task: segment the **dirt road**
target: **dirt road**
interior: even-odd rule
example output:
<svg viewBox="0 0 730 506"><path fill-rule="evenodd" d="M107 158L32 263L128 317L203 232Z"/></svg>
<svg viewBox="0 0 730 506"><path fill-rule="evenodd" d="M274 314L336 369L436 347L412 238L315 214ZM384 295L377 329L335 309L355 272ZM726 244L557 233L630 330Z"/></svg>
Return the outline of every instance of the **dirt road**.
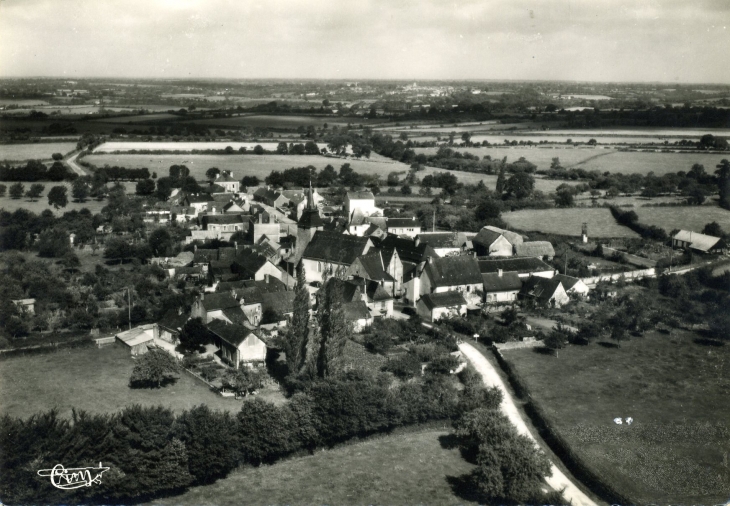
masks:
<svg viewBox="0 0 730 506"><path fill-rule="evenodd" d="M88 175L86 171L80 166L75 162L80 152L76 152L64 160L67 165L77 174L80 176L84 176Z"/></svg>
<svg viewBox="0 0 730 506"><path fill-rule="evenodd" d="M504 413L516 427L519 433L525 435L534 441L536 441L519 412L513 399L496 370L477 349L467 343L460 343L459 347L464 356L469 360L482 377L485 384L490 387L498 387L504 393L504 399L501 408ZM599 506L583 492L559 469L551 462L552 476L545 479L549 486L557 491L563 490L563 497L574 506Z"/></svg>

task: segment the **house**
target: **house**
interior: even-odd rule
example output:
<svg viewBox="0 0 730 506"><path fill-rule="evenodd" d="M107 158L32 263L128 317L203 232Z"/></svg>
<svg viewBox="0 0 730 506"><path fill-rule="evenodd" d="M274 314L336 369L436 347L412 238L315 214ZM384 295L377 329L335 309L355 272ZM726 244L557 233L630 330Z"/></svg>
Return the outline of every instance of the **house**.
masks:
<svg viewBox="0 0 730 506"><path fill-rule="evenodd" d="M465 233L461 232L427 232L416 235L416 245L423 243L427 244L432 247L439 257L443 257L453 255L459 255L465 250L468 239Z"/></svg>
<svg viewBox="0 0 730 506"><path fill-rule="evenodd" d="M378 282L370 281L359 278L348 280L344 280L337 278L330 278L327 283L332 283L338 286L341 298L345 302L351 302L359 300L365 302L372 316L377 317L391 317L393 313L393 297Z"/></svg>
<svg viewBox="0 0 730 506"><path fill-rule="evenodd" d="M206 211L210 203L214 202L214 200L209 194L205 193L199 194L189 194L185 196L182 200L183 206L187 207L191 207L195 208L197 214Z"/></svg>
<svg viewBox="0 0 730 506"><path fill-rule="evenodd" d="M373 245L369 238L352 236L328 231L316 231L303 253L301 261L305 270L307 282L322 281L323 273L333 273L338 269L347 270L358 257L365 254Z"/></svg>
<svg viewBox="0 0 730 506"><path fill-rule="evenodd" d="M385 270L394 280L394 295L399 297L402 293L405 274L415 269L417 265L424 261L427 257L437 257L438 255L432 247L424 243L417 244L412 240L391 235L388 235L381 239L373 238L373 242L381 252L383 263Z"/></svg>
<svg viewBox="0 0 730 506"><path fill-rule="evenodd" d="M198 214L198 210L196 207L188 206L171 206L170 211L171 221L182 223L189 222L196 218Z"/></svg>
<svg viewBox="0 0 730 506"><path fill-rule="evenodd" d="M531 299L540 305L552 307L560 307L569 302L570 299L560 280L556 277L548 278L533 276L523 282L519 295L520 298L526 300Z"/></svg>
<svg viewBox="0 0 730 506"><path fill-rule="evenodd" d="M347 192L344 201L344 207L349 221L350 218L355 209L359 209L366 217L374 214L382 214L382 210L375 206L375 199L373 193L369 191L350 191L352 192Z"/></svg>
<svg viewBox="0 0 730 506"><path fill-rule="evenodd" d="M248 232L248 240L252 243L257 243L261 237L265 235L277 242L279 241L280 233L280 225L276 217L265 211L262 211L253 216L249 219Z"/></svg>
<svg viewBox="0 0 730 506"><path fill-rule="evenodd" d="M266 322L269 323L286 323L287 318L293 316L294 300L296 293L292 291L285 291L281 292L264 292L262 295L262 319L268 314L275 314L282 319L277 322Z"/></svg>
<svg viewBox="0 0 730 506"><path fill-rule="evenodd" d="M158 330L156 324L149 324L136 327L132 329L116 334L115 338L115 342L120 343L123 347L129 348L132 356L136 356L144 354L148 352L150 347L154 345L154 340L158 335Z"/></svg>
<svg viewBox="0 0 730 506"><path fill-rule="evenodd" d="M436 293L426 294L419 299L416 308L418 315L425 320L433 322L445 318L457 316L465 316L467 309L467 303L462 294L455 291L448 291Z"/></svg>
<svg viewBox="0 0 730 506"><path fill-rule="evenodd" d="M508 241L514 245L521 244L524 240L523 236L517 233L508 230L502 229L498 227L488 225L482 228L484 229L498 233L504 236Z"/></svg>
<svg viewBox="0 0 730 506"><path fill-rule="evenodd" d="M538 258L542 260L551 260L555 257L555 252L552 244L548 241L531 241L514 245L514 254L518 257L531 257Z"/></svg>
<svg viewBox="0 0 730 506"><path fill-rule="evenodd" d="M280 192L263 187L258 189L253 194L254 201L260 202L274 208L287 206L291 201Z"/></svg>
<svg viewBox="0 0 730 506"><path fill-rule="evenodd" d="M371 249L368 253L357 258L344 274L349 278L359 278L375 282L383 286L386 292L395 296L395 280L385 269L381 251L377 249Z"/></svg>
<svg viewBox="0 0 730 506"><path fill-rule="evenodd" d="M421 232L421 223L414 217L410 218L388 218L386 222L386 232L392 234L399 236L403 236L414 237Z"/></svg>
<svg viewBox="0 0 730 506"><path fill-rule="evenodd" d="M218 214L214 215L204 215L201 219L201 224L204 230L211 231L216 231L221 233L221 237L228 239L235 232L247 230L248 220L245 220L243 215L239 214Z"/></svg>
<svg viewBox="0 0 730 506"><path fill-rule="evenodd" d="M171 310L166 313L158 323L159 338L170 343L175 344L179 344L179 336L182 328L189 319L189 315L180 308L177 310Z"/></svg>
<svg viewBox="0 0 730 506"><path fill-rule="evenodd" d="M505 235L489 228L483 227L479 232L472 240L474 250L478 256L512 256L514 245Z"/></svg>
<svg viewBox="0 0 730 506"><path fill-rule="evenodd" d="M727 248L727 245L723 239L705 234L684 230L680 230L676 235L672 237L672 243L673 247L690 250L701 253L716 253L723 254Z"/></svg>
<svg viewBox="0 0 730 506"><path fill-rule="evenodd" d="M501 270L495 273L482 273L484 289L484 301L488 304L495 304L512 303L516 301L522 285L522 280L516 272L505 272Z"/></svg>
<svg viewBox="0 0 730 506"><path fill-rule="evenodd" d="M223 170L215 179L214 184L218 185L222 187L225 193L238 193L240 190L240 182L231 176L231 172L227 170Z"/></svg>
<svg viewBox="0 0 730 506"><path fill-rule="evenodd" d="M31 315L35 315L35 308L34 308L36 300L35 298L24 299L12 300L13 304L15 304L21 311Z"/></svg>
<svg viewBox="0 0 730 506"><path fill-rule="evenodd" d="M421 264L404 276L405 294L406 301L414 305L421 296L426 294L453 291L462 292L467 300L475 304L481 303L481 291L483 287L483 279L476 260L473 256L453 256L444 258L434 257L429 257Z"/></svg>
<svg viewBox="0 0 730 506"><path fill-rule="evenodd" d="M231 265L231 272L238 274L240 279L264 280L269 276L274 277L281 280L283 274L281 270L268 259L265 255L258 251L253 247L244 247L239 249Z"/></svg>
<svg viewBox="0 0 730 506"><path fill-rule="evenodd" d="M242 365L249 367L256 367L262 365L266 359L267 348L265 342L249 329L241 325L233 324L220 320L215 320L206 326L213 336L215 343L220 349L221 358L232 365L237 369Z"/></svg>
<svg viewBox="0 0 730 506"><path fill-rule="evenodd" d="M524 279L528 278L532 275L549 278L553 277L555 273L555 269L551 266L538 258L524 257L500 257L496 258L491 257L477 258L481 274L496 273L500 271L517 273L519 277Z"/></svg>
<svg viewBox="0 0 730 506"><path fill-rule="evenodd" d="M351 235L364 236L368 230L372 230L373 226L385 232L387 227L388 218L380 216L365 216L361 210L356 208L353 212L347 224L347 233Z"/></svg>
<svg viewBox="0 0 730 506"><path fill-rule="evenodd" d="M582 296L586 296L590 290L588 286L579 278L574 277L561 274L556 274L555 278L559 279L565 290L567 294L577 294Z"/></svg>
<svg viewBox="0 0 730 506"><path fill-rule="evenodd" d="M363 331L366 328L372 326L373 318L365 302L360 300L350 302L344 303L343 302L342 307L345 319L351 323L353 327L353 331L358 333Z"/></svg>
<svg viewBox="0 0 730 506"><path fill-rule="evenodd" d="M202 294L193 302L191 310L191 318L201 318L202 322L207 324L216 319L220 319L232 323L232 319L238 319L238 312L241 308L241 304L233 291L226 292Z"/></svg>

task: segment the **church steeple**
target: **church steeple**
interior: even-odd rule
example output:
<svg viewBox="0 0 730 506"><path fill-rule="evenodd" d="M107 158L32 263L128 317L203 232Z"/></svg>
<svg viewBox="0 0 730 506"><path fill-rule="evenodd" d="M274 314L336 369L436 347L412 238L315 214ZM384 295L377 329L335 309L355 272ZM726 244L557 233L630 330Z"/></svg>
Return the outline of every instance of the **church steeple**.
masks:
<svg viewBox="0 0 730 506"><path fill-rule="evenodd" d="M317 207L314 202L312 185L310 179L310 185L309 192L307 196L307 203L301 217L298 222L298 227L304 229L315 229L322 230L323 226L323 223Z"/></svg>

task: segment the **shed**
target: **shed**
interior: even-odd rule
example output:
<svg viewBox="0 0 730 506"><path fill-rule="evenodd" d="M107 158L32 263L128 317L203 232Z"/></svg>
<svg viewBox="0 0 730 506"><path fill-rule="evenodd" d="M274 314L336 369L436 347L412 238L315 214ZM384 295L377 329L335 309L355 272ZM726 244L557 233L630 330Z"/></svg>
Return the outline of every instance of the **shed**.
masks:
<svg viewBox="0 0 730 506"><path fill-rule="evenodd" d="M466 315L467 303L462 294L456 291L450 291L446 292L434 293L423 295L416 304L417 313L423 318L429 321L433 322L445 317L462 316Z"/></svg>
<svg viewBox="0 0 730 506"><path fill-rule="evenodd" d="M156 325L151 324L137 327L120 333L115 336L115 341L130 349L131 355L134 356L145 354L149 350L149 346L153 344L158 332Z"/></svg>

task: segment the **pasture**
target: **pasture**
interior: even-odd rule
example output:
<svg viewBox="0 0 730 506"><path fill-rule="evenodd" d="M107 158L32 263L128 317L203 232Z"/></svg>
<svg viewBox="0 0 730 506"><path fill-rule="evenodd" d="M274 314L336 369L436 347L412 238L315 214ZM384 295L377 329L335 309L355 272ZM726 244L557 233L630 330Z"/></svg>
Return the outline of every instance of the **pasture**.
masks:
<svg viewBox="0 0 730 506"><path fill-rule="evenodd" d="M128 124L132 124L145 123L154 121L173 120L178 120L180 117L176 115L164 112L158 112L158 113L128 116L121 116L105 117L93 120L93 121L101 123Z"/></svg>
<svg viewBox="0 0 730 506"><path fill-rule="evenodd" d="M115 412L126 406L137 404L148 406L162 405L178 413L199 404L205 404L215 409L237 412L241 407L241 401L222 397L211 391L205 384L182 371L177 382L160 389L132 389L127 385L135 362L128 350L116 345L100 349L93 347L74 349L60 349L54 352L36 355L16 357L3 360L0 369L0 414L24 418L41 411L57 408L62 416L70 416L72 407L94 413Z"/></svg>
<svg viewBox="0 0 730 506"><path fill-rule="evenodd" d="M516 147L455 147L451 149L464 153L470 153L483 159L488 156L493 160L501 160L506 157L508 163L515 162L523 157L528 161L535 164L539 170L549 169L553 158L559 158L562 165L567 167L608 151L602 149L588 148L560 147L526 147L522 146ZM435 155L439 148L435 147L413 149L418 154Z"/></svg>
<svg viewBox="0 0 730 506"><path fill-rule="evenodd" d="M141 168L146 167L152 172L157 172L159 177L166 176L171 165L184 163L191 171L191 175L197 179L204 179L206 170L214 166L222 170L231 170L234 178L254 175L264 179L271 171L311 165L320 170L331 164L337 171L345 163L349 163L355 171L365 174L378 174L384 179L390 171L407 171L410 166L387 159L374 160L360 159L349 159L316 155L197 155L190 154L176 155L95 154L86 156L85 160L98 166L108 165L132 168Z"/></svg>
<svg viewBox="0 0 730 506"><path fill-rule="evenodd" d="M98 200L90 198L83 202L74 202L71 195L71 182L39 182L45 186L40 198L33 202L24 197L17 199L10 198L7 194L3 197L0 197L0 209L11 212L21 208L39 214L46 210L51 210L58 217L69 211L79 211L85 208L89 209L92 214L99 213L103 207L107 205L107 200ZM57 210L52 206L48 205L47 195L53 186L58 186L62 185L67 187L68 203L66 207ZM119 182L125 187L128 194L135 192L136 183L132 182ZM23 183L27 192L32 183ZM14 183L4 182L0 182L8 187ZM107 186L112 187L111 183Z"/></svg>
<svg viewBox="0 0 730 506"><path fill-rule="evenodd" d="M652 171L658 176L668 173L683 171L688 172L695 163L703 164L707 173L713 173L722 159L730 159L730 154L714 154L699 152L679 152L675 153L645 152L603 151L601 155L588 160L576 163L573 167L580 168L590 171L621 173L627 174L636 173L645 175Z"/></svg>
<svg viewBox="0 0 730 506"><path fill-rule="evenodd" d="M675 229L682 229L700 232L706 224L715 221L726 231L730 231L730 211L714 206L706 206L657 207L643 207L635 209L635 211L639 217L639 222L648 225L654 225L662 228L669 233Z"/></svg>
<svg viewBox="0 0 730 506"><path fill-rule="evenodd" d="M559 358L526 350L504 351L504 356L527 385L533 400L544 410L549 422L579 456L584 463L606 482L638 504L723 504L730 489L730 471L723 464L723 452L729 451L730 407L725 401L730 387L730 346L710 347L697 344L695 335L689 332L674 330L670 336L653 332L621 344L620 348L603 346L595 343L585 346L570 346L560 351ZM634 419L630 425L614 423L616 417Z"/></svg>
<svg viewBox="0 0 730 506"><path fill-rule="evenodd" d="M213 484L193 488L181 495L154 500L154 505L197 505L206 504L229 505L252 504L425 504L437 505L456 504L476 504L453 493L447 478L469 473L473 466L462 459L457 448L445 449L440 442L449 434L445 429L423 429L416 432L407 432L375 437L355 443L318 451L312 455L288 459L272 465L241 468Z"/></svg>
<svg viewBox="0 0 730 506"><path fill-rule="evenodd" d="M580 237L582 223L587 223L589 238L601 238L638 237L638 234L626 227L619 225L612 216L610 210L606 208L578 208L560 209L521 210L502 214L502 219L514 229L526 232L534 231L553 234L576 237Z"/></svg>
<svg viewBox="0 0 730 506"><path fill-rule="evenodd" d="M106 142L96 147L93 151L95 153L103 153L126 152L134 150L139 151L143 150L152 151L186 151L191 152L195 150L224 150L225 148L230 147L237 151L242 147L251 152L258 145L268 151L276 151L279 142L266 141L258 142L215 141L211 142L136 142L113 141ZM320 150L327 147L327 143L318 143L317 145ZM296 143L304 143L301 139Z"/></svg>
<svg viewBox="0 0 730 506"><path fill-rule="evenodd" d="M238 116L223 118L216 118L196 120L192 120L194 124L235 128L246 127L273 128L282 128L295 129L300 126L308 126L312 125L318 128L322 127L326 124L330 127L334 125L345 125L349 124L358 125L363 124L374 123L378 120L368 120L367 118L351 117L342 117L326 115L322 116L294 115L287 116L277 115L250 115L244 114Z"/></svg>
<svg viewBox="0 0 730 506"><path fill-rule="evenodd" d="M53 142L49 143L35 143L13 144L0 144L0 162L17 162L35 159L42 160L51 160L52 153L57 153L66 154L76 149L76 142Z"/></svg>

